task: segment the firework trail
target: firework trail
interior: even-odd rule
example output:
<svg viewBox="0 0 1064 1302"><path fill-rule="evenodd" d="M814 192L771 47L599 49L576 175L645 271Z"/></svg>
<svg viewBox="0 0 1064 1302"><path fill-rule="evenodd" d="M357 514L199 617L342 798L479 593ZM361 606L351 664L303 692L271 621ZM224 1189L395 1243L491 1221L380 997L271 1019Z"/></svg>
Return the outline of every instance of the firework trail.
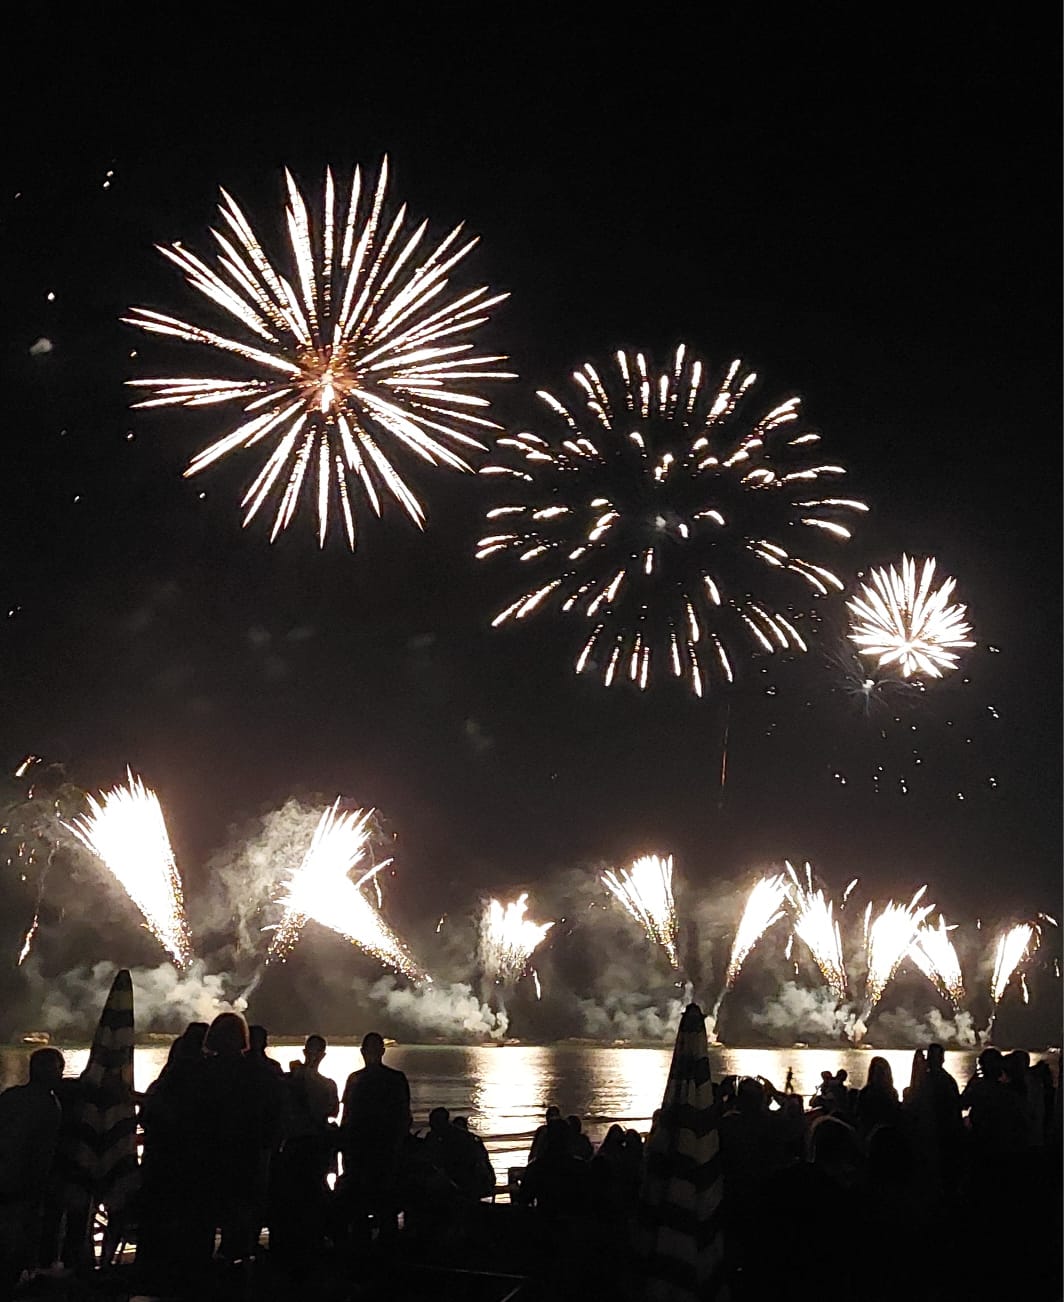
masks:
<svg viewBox="0 0 1064 1302"><path fill-rule="evenodd" d="M933 586L936 561L928 557L919 571L916 559L903 556L899 565L873 570L870 583L861 584L860 595L846 603L852 617L849 637L863 657L876 657L878 669L896 668L905 680L918 673L937 679L957 666L959 650L976 646L970 637L971 627L964 619L966 606L949 603L957 581L948 577L938 588Z"/></svg>
<svg viewBox="0 0 1064 1302"><path fill-rule="evenodd" d="M287 266L272 264L244 213L223 189L220 228L211 231L219 250L216 269L178 243L159 250L183 272L189 284L236 323L230 336L142 307L124 320L149 332L205 346L243 372L242 378L178 377L129 381L152 394L137 407L240 405L235 427L195 456L185 473L191 476L238 449L256 447L267 456L243 499L246 526L272 496L276 503L271 542L292 519L305 484L317 504L319 542L324 545L330 511L338 504L350 548L355 547L356 517L349 485L358 484L374 513L381 515L381 496L391 494L420 528L424 521L423 507L394 461L395 453L469 471L460 451L485 448L476 436L500 428L477 413L489 404L474 391L481 381L513 377L491 368L504 357L471 354L467 336L506 295L489 296L484 286L455 296L448 293L448 274L478 241L461 239L460 225L434 247L425 244L426 222L409 232L404 204L393 217L385 218L388 166L385 158L375 185L356 170L346 202L326 170L321 214L313 214L288 171L286 225L291 248Z"/></svg>
<svg viewBox="0 0 1064 1302"><path fill-rule="evenodd" d="M192 957L180 881L158 797L127 769L128 784L87 799L89 812L64 824L110 871L140 911L150 931L182 970L189 967Z"/></svg>
<svg viewBox="0 0 1064 1302"><path fill-rule="evenodd" d="M805 944L836 998L841 1003L847 996L847 985L840 930L834 915L833 902L827 899L821 889L813 890L811 866L806 862L806 883L804 887L791 864L787 861L786 866L790 881L788 889L795 911L793 930Z"/></svg>
<svg viewBox="0 0 1064 1302"><path fill-rule="evenodd" d="M678 967L677 942L677 920L672 889L673 860L671 855L664 859L654 854L638 858L629 868L615 872L607 869L600 879L631 916L644 930L649 940L663 948L672 967Z"/></svg>
<svg viewBox="0 0 1064 1302"><path fill-rule="evenodd" d="M428 980L404 946L362 892L361 887L371 881L390 860L372 866L352 882L349 874L364 860L370 844L372 810L339 813L339 798L321 817L303 861L283 885L279 901L285 912L270 944L267 960L288 955L307 920L311 919L342 936L389 967L415 981Z"/></svg>
<svg viewBox="0 0 1064 1302"><path fill-rule="evenodd" d="M878 1003L901 961L910 950L924 920L933 909L933 904L921 905L920 901L927 889L926 885L918 890L908 905L897 904L891 899L873 920L871 916L873 904L869 904L864 917L864 933L867 963L867 975L864 1003L858 1022L866 1026L869 1015Z"/></svg>
<svg viewBox="0 0 1064 1302"><path fill-rule="evenodd" d="M944 997L950 1001L956 1011L960 1009L965 999L965 992L960 964L955 948L949 934L955 927L947 927L940 913L937 928L925 923L919 927L914 941L909 950L909 957L932 982Z"/></svg>
<svg viewBox="0 0 1064 1302"><path fill-rule="evenodd" d="M574 374L575 395L564 402L540 391L548 415L541 432L524 432L497 440L498 459L479 472L502 480L507 496L487 513L490 530L478 543L478 560L503 552L532 576L523 593L492 620L495 626L553 604L586 620L590 628L575 662L578 673L592 666L607 685L626 680L643 689L664 668L701 697L712 673L731 683L736 659L748 645L755 652L802 652L808 648L793 620L794 585L800 580L820 596L844 587L836 575L818 562L819 545L850 538L845 519L868 508L852 498L836 497L818 482L843 477L845 468L810 455L820 436L801 425L796 397L765 411L750 412L747 393L756 378L736 361L714 381L681 344L670 366L658 370L640 353L619 352L608 369L586 364Z"/></svg>
<svg viewBox="0 0 1064 1302"><path fill-rule="evenodd" d="M1030 923L1022 923L1014 926L1000 936L995 951L994 966L990 989L991 998L995 1013L1009 983L1019 967L1034 951L1040 938L1039 927Z"/></svg>
<svg viewBox="0 0 1064 1302"><path fill-rule="evenodd" d="M553 922L538 924L527 918L528 896L527 891L505 905L493 898L486 903L480 926L480 951L482 968L490 980L506 983L516 982L524 974L532 954L553 926Z"/></svg>
<svg viewBox="0 0 1064 1302"><path fill-rule="evenodd" d="M734 937L724 985L713 1007L711 1017L715 1025L725 995L735 983L745 960L759 939L784 913L783 905L787 894L787 882L783 873L757 880L749 894Z"/></svg>

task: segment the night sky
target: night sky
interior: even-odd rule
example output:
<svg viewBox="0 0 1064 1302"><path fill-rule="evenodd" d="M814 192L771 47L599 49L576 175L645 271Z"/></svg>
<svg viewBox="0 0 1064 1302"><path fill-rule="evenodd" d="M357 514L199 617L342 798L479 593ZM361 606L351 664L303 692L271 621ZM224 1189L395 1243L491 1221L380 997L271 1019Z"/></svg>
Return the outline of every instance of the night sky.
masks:
<svg viewBox="0 0 1064 1302"><path fill-rule="evenodd" d="M7 68L1 213L3 397L0 759L10 770L28 750L61 762L83 787L111 786L131 763L161 793L190 897L227 830L299 794L378 806L397 855L396 909L409 915L468 908L481 888L541 883L564 870L651 849L674 852L687 885L706 890L772 861L809 857L835 890L857 875L872 892L910 894L921 882L951 919L1053 911L1059 897L1060 753L1058 93L1055 42L1005 16L968 9L722 6L509 11L459 6L287 11L203 7L36 5L17 22ZM388 152L397 193L441 233L459 219L482 237L459 279L511 292L480 341L509 354L522 379L496 391L499 419L520 426L535 413L534 388L559 385L576 364L633 345L663 356L683 339L718 365L740 355L761 375L766 399L800 393L808 416L874 509L837 565L848 576L907 551L937 556L968 604L980 646L909 715L866 718L827 663L828 633L800 665L748 659L729 706L718 690L701 703L664 681L642 696L572 674L576 632L554 615L492 631L489 618L519 591L511 569L472 560L486 489L473 475L412 471L430 521L421 535L391 502L350 556L338 530L320 554L310 513L271 548L265 523L242 531L239 500L258 462L233 458L188 482L180 472L218 426L189 412L130 412L125 378L211 368L207 355L149 340L118 321L133 303L196 317L195 297L152 246L176 240L205 251L219 183L265 228L280 208L283 165L314 192L326 162L345 173ZM724 713L730 718L727 783L719 788ZM823 615L841 629L839 601Z"/></svg>

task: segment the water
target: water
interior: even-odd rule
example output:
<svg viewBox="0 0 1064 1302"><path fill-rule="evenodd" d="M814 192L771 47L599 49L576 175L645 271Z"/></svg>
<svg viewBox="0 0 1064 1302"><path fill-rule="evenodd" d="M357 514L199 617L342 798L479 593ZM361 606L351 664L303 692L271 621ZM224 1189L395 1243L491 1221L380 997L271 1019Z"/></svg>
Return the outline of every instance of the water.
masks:
<svg viewBox="0 0 1064 1302"><path fill-rule="evenodd" d="M500 1183L505 1183L507 1166L524 1165L530 1139L548 1104L556 1103L564 1114L576 1113L584 1119L586 1131L596 1144L613 1121L645 1134L662 1099L672 1048L622 1048L565 1043L548 1046L395 1046L388 1049L385 1062L407 1073L416 1125L424 1127L429 1109L442 1104L454 1114L467 1114L473 1127L485 1139ZM764 1076L782 1090L788 1067L793 1068L795 1090L806 1097L815 1091L822 1070L845 1068L854 1086L864 1085L871 1049L750 1049L718 1047L710 1051L714 1080L725 1074ZM137 1045L134 1062L136 1088L143 1091L159 1073L166 1059L168 1043ZM342 1088L348 1074L362 1066L357 1045L330 1045L322 1070ZM0 1085L5 1087L26 1079L26 1061L33 1046L0 1047ZM890 1062L899 1092L908 1081L912 1057L909 1050L874 1050ZM974 1070L975 1052L949 1051L945 1065L962 1087ZM88 1047L82 1045L64 1048L67 1075L79 1074L88 1059ZM270 1054L285 1066L300 1056L300 1046L291 1042L270 1045Z"/></svg>

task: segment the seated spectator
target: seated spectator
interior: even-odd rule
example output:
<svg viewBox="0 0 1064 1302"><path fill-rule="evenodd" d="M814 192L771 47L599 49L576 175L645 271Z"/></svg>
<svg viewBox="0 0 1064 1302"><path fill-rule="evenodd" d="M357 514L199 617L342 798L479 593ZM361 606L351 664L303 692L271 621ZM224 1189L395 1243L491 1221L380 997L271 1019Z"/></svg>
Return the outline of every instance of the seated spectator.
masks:
<svg viewBox="0 0 1064 1302"><path fill-rule="evenodd" d="M594 1154L593 1146L587 1135L583 1133L581 1118L574 1114L565 1119L570 1132L570 1150L572 1155L582 1160L590 1161Z"/></svg>

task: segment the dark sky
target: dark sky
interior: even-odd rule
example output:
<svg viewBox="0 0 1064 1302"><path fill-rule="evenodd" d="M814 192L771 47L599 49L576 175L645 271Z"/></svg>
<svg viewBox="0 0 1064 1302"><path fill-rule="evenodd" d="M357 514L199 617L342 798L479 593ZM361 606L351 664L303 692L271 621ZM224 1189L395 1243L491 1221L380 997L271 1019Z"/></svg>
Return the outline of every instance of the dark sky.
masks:
<svg viewBox="0 0 1064 1302"><path fill-rule="evenodd" d="M685 880L705 888L767 860L810 856L836 888L858 874L876 891L909 893L923 881L952 917L1052 908L1059 895L1059 104L1055 41L1001 14L839 6L722 6L508 10L458 6L294 8L102 5L83 10L39 3L18 20L8 50L0 227L4 448L1 593L2 761L12 767L28 749L63 761L84 786L110 785L130 762L161 791L189 889L228 828L301 792L378 805L394 834L405 908L463 908L481 886L542 880L557 869L652 848L675 851ZM269 547L264 530L238 526L248 465L232 461L189 483L180 472L214 427L184 413L129 412L122 383L150 358L158 374L178 363L117 320L131 303L196 313L190 293L152 247L176 239L203 250L220 183L267 226L287 164L312 188L324 165L373 164L388 151L398 192L440 229L463 218L483 239L465 274L512 292L486 334L523 377L499 398L507 419L526 420L533 390L624 344L663 352L683 339L718 364L743 355L776 395L794 391L875 512L850 549L847 573L908 551L936 554L969 603L980 648L910 719L868 720L844 702L822 647L802 665L748 664L730 704L728 781L718 790L723 698L700 703L664 685L642 697L573 677L571 632L554 617L494 632L487 621L513 590L509 574L471 559L485 497L474 477L415 476L430 516L423 536L392 508L351 557L337 536L321 555L308 526Z"/></svg>

